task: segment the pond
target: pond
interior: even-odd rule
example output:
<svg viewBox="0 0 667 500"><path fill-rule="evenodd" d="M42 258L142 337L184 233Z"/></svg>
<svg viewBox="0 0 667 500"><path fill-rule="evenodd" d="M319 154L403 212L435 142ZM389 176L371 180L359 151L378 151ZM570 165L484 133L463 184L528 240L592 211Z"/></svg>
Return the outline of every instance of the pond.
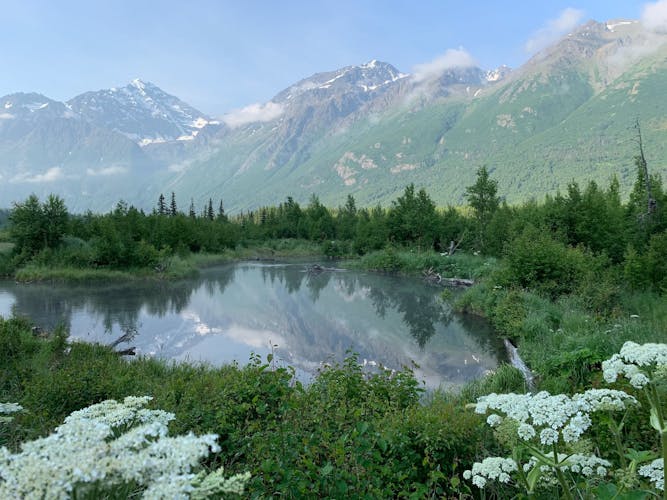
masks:
<svg viewBox="0 0 667 500"><path fill-rule="evenodd" d="M68 328L72 339L115 345L118 351L134 346L137 354L189 362L205 362L216 365L232 362L247 363L253 352L265 358L271 351L280 363L295 366L300 379L308 381L323 364L342 361L350 351L358 354L359 362L371 370L381 366L396 370L409 365L426 387L455 386L481 376L506 359L505 349L486 322L474 317L456 314L438 298L440 289L418 279L339 269L313 273L309 264L252 262L231 264L203 270L197 278L172 282L159 281L73 284L21 284L0 280L0 316L27 315L38 326L49 331L61 324Z"/></svg>

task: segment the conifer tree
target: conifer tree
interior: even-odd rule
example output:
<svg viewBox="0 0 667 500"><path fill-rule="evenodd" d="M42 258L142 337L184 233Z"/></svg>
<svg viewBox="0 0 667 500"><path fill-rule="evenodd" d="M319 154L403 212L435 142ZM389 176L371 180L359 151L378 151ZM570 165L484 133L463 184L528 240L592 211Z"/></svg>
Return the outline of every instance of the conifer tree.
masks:
<svg viewBox="0 0 667 500"><path fill-rule="evenodd" d="M208 206L206 210L206 216L209 220L213 220L214 218L214 212L211 198L209 198Z"/></svg>
<svg viewBox="0 0 667 500"><path fill-rule="evenodd" d="M189 210L189 214L190 218L195 219L196 217L196 215L194 203L193 199L191 197L191 202Z"/></svg>
<svg viewBox="0 0 667 500"><path fill-rule="evenodd" d="M157 207L159 216L160 215L166 215L166 208L165 199L162 193L161 193L158 200L158 207Z"/></svg>
<svg viewBox="0 0 667 500"><path fill-rule="evenodd" d="M170 216L176 216L177 214L177 208L175 196L175 194L172 190L171 197L170 212Z"/></svg>
<svg viewBox="0 0 667 500"><path fill-rule="evenodd" d="M221 199L219 204L217 218L220 220L227 220L227 218L225 213L222 199Z"/></svg>

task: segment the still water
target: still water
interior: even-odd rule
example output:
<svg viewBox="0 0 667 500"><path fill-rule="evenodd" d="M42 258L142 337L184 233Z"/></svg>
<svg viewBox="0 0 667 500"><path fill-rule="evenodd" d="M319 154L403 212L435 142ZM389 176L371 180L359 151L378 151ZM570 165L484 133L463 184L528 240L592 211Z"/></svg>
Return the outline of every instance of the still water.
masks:
<svg viewBox="0 0 667 500"><path fill-rule="evenodd" d="M440 290L416 279L345 270L309 272L310 264L238 263L204 270L198 278L173 282L152 282L69 284L20 284L0 280L0 316L13 314L29 316L37 325L49 331L62 323L69 329L72 339L115 345L118 350L135 347L137 354L184 361L203 361L215 365L236 361L244 364L253 352L264 357L272 351L281 363L297 367L299 377L306 381L326 362L342 361L349 350L358 353L360 362L369 368L381 365L393 370L410 365L427 387L452 386L480 376L506 359L503 345L495 339L489 326L478 319L453 313L438 297Z"/></svg>

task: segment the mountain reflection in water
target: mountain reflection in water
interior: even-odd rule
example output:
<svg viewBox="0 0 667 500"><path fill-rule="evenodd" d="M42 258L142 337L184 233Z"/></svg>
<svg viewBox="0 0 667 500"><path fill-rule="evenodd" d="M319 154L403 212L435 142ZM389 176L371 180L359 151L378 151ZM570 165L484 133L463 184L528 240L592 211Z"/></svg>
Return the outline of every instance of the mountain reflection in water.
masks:
<svg viewBox="0 0 667 500"><path fill-rule="evenodd" d="M234 361L245 363L253 352L264 356L273 350L278 358L296 367L301 377L307 379L325 362L341 362L350 350L359 354L359 361L369 366L380 365L397 370L404 366L414 367L416 375L430 387L459 384L495 368L506 357L504 349L487 324L472 317L455 314L438 298L439 290L416 279L343 270L310 273L306 264L239 263L204 270L198 278L173 282L139 282L72 284L18 284L0 281L0 315L18 314L27 316L44 329L51 330L61 323L70 329L71 338L116 345L119 350L135 345L137 353L177 360L204 361L216 365Z"/></svg>

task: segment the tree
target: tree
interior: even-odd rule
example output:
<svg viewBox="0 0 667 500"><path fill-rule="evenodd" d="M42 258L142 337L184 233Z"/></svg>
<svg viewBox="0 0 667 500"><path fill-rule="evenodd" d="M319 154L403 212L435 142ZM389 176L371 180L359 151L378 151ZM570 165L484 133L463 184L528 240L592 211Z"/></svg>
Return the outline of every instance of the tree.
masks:
<svg viewBox="0 0 667 500"><path fill-rule="evenodd" d="M172 190L171 194L171 198L170 209L169 215L173 217L177 215L177 206L175 196L175 194Z"/></svg>
<svg viewBox="0 0 667 500"><path fill-rule="evenodd" d="M466 188L465 195L469 205L472 209L477 225L477 243L481 249L484 247L485 240L484 235L486 227L497 210L500 204L500 199L497 195L497 181L490 178L487 168L483 166L477 172L476 182L472 185Z"/></svg>
<svg viewBox="0 0 667 500"><path fill-rule="evenodd" d="M196 217L196 215L194 203L193 199L191 197L191 202L189 210L189 214L190 218L195 219Z"/></svg>
<svg viewBox="0 0 667 500"><path fill-rule="evenodd" d="M221 199L219 203L217 218L222 221L226 221L228 220L226 215L225 212L222 199Z"/></svg>
<svg viewBox="0 0 667 500"><path fill-rule="evenodd" d="M395 241L402 243L416 243L421 247L432 247L436 238L438 223L439 219L435 209L435 205L423 188L415 195L414 183L406 187L403 195L393 202L389 214L389 223L390 237Z"/></svg>
<svg viewBox="0 0 667 500"><path fill-rule="evenodd" d="M20 203L16 202L9 217L10 223L10 234L15 246L17 253L26 253L29 255L34 255L42 249L44 240L43 219L43 215L42 208L36 195L31 194L26 201Z"/></svg>
<svg viewBox="0 0 667 500"><path fill-rule="evenodd" d="M57 196L50 194L42 206L42 211L44 219L44 240L46 248L56 248L61 242L63 237L67 231L69 216L66 206L63 199Z"/></svg>
<svg viewBox="0 0 667 500"><path fill-rule="evenodd" d="M163 216L167 214L165 199L162 193L159 196L157 210L158 214Z"/></svg>
<svg viewBox="0 0 667 500"><path fill-rule="evenodd" d="M209 200L208 205L206 211L206 216L209 220L213 220L214 218L214 211L213 207L212 200L210 197Z"/></svg>
<svg viewBox="0 0 667 500"><path fill-rule="evenodd" d="M64 202L59 196L49 195L46 202L40 205L38 197L33 194L24 203L16 203L9 217L11 225L10 234L16 246L16 252L33 255L45 248L54 248L58 246L67 230L69 215Z"/></svg>

